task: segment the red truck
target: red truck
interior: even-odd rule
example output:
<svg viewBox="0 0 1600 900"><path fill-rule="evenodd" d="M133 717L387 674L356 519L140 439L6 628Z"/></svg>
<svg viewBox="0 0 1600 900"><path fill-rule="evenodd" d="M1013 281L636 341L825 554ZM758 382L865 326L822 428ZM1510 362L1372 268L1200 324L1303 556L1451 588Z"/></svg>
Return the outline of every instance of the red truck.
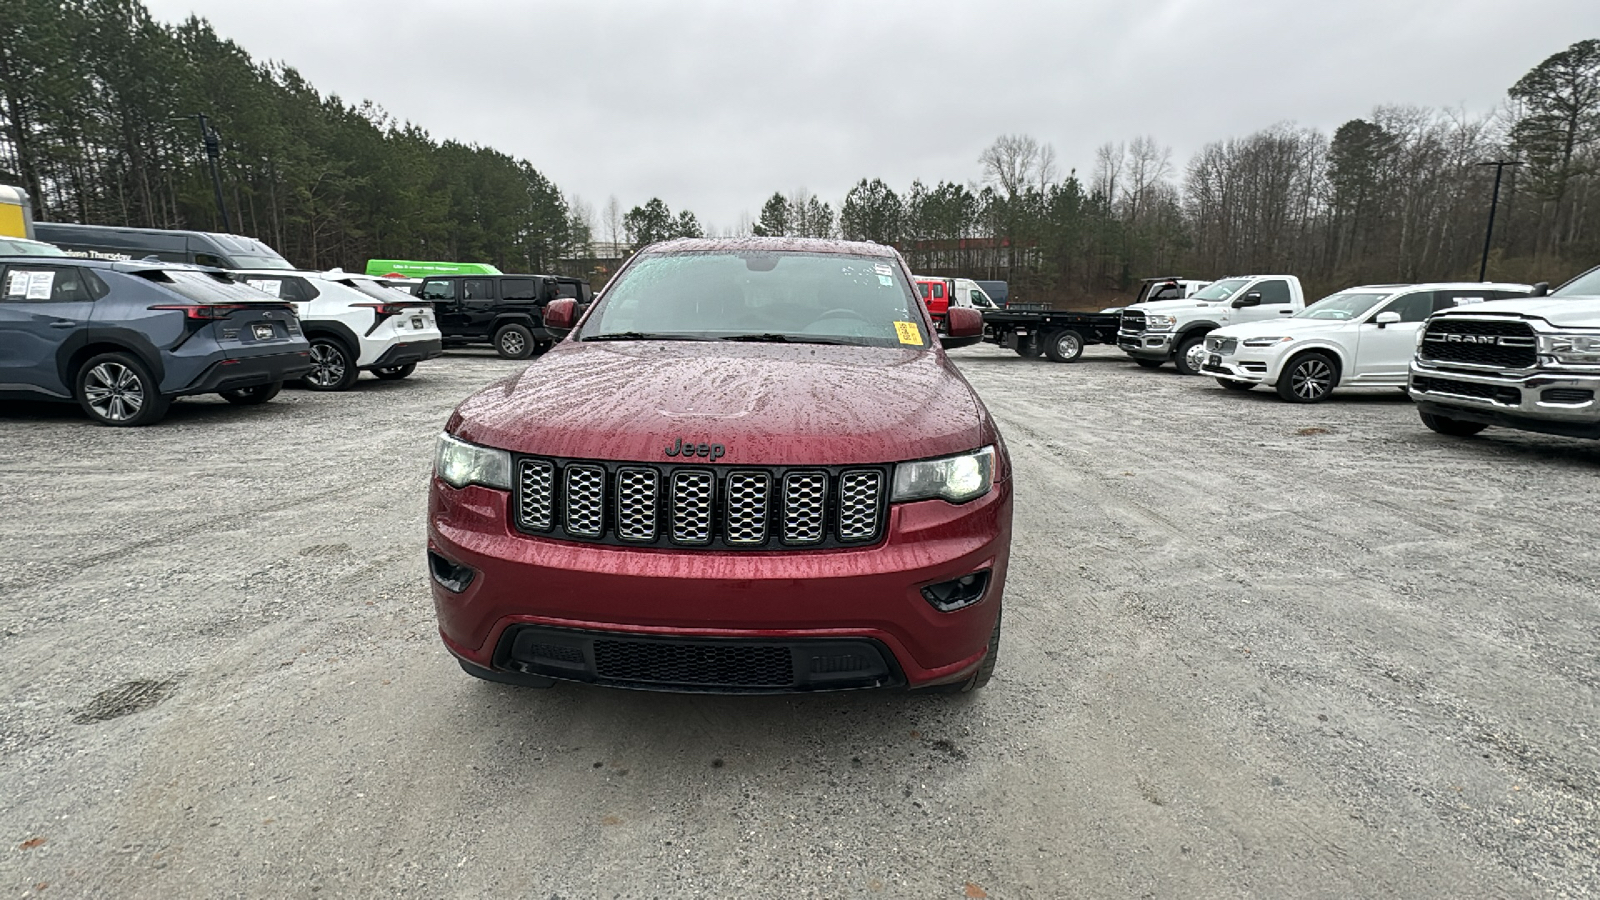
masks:
<svg viewBox="0 0 1600 900"><path fill-rule="evenodd" d="M969 691L987 683L997 660L1012 514L1011 468L1000 433L978 396L944 354L902 259L890 248L864 243L775 238L672 241L647 248L631 258L577 323L574 301L554 300L546 309L545 326L572 331L538 362L462 401L440 435L430 493L427 540L433 594L443 643L470 675L510 683L546 687L560 680L656 690L763 693L890 687ZM981 335L981 314L957 307L947 325L954 337Z"/></svg>

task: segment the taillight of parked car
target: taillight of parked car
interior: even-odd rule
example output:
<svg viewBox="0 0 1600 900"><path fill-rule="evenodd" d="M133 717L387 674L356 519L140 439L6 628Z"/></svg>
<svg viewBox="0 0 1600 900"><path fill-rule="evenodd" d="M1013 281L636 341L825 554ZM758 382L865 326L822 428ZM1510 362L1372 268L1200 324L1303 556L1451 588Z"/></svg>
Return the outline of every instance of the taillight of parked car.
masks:
<svg viewBox="0 0 1600 900"><path fill-rule="evenodd" d="M370 308L375 311L375 318L372 326L367 333L369 334L390 317L419 313L423 310L431 307L430 303L410 302L372 302L370 303L355 303L350 306Z"/></svg>
<svg viewBox="0 0 1600 900"><path fill-rule="evenodd" d="M165 304L148 307L152 310L163 310L182 311L186 319L202 321L215 321L224 320L241 310L279 307L270 307L264 304L260 307L238 304Z"/></svg>

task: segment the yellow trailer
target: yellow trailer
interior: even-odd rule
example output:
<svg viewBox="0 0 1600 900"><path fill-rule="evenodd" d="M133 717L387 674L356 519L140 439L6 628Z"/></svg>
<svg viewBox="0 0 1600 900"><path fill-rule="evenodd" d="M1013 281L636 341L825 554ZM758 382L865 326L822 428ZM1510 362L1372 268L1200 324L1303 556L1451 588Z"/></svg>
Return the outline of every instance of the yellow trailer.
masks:
<svg viewBox="0 0 1600 900"><path fill-rule="evenodd" d="M27 193L19 188L4 185L0 185L0 236L19 237L31 239L34 237L32 212L30 199Z"/></svg>

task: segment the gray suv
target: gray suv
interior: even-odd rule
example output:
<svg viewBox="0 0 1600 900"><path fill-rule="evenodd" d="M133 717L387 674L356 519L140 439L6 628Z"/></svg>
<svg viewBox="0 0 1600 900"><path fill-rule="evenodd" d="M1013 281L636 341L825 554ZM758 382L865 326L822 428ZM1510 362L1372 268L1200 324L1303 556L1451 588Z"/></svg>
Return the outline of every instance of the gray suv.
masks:
<svg viewBox="0 0 1600 900"><path fill-rule="evenodd" d="M311 369L309 347L291 305L231 280L223 273L179 264L113 262L46 257L0 256L0 398L76 402L97 423L114 426L148 425L161 420L175 397L215 392L234 404L257 405L275 397L285 380L300 378Z"/></svg>

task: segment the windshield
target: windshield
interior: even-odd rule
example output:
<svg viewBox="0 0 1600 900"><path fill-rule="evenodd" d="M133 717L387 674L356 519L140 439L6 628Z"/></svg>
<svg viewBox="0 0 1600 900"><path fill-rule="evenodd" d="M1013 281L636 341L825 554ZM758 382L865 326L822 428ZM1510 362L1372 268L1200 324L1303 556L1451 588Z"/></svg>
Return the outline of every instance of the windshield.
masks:
<svg viewBox="0 0 1600 900"><path fill-rule="evenodd" d="M340 280L336 283L350 287L366 295L388 303L400 303L416 299L403 286L396 286L376 280L351 278Z"/></svg>
<svg viewBox="0 0 1600 900"><path fill-rule="evenodd" d="M12 239L0 238L0 255L35 256L65 256L66 254L53 244L24 239Z"/></svg>
<svg viewBox="0 0 1600 900"><path fill-rule="evenodd" d="M1552 292L1551 296L1565 297L1572 296L1600 296L1600 266L1573 279Z"/></svg>
<svg viewBox="0 0 1600 900"><path fill-rule="evenodd" d="M581 331L579 340L739 340L844 344L881 347L927 347L929 343L912 290L899 267L884 259L833 254L742 250L650 255L635 262L606 291Z"/></svg>
<svg viewBox="0 0 1600 900"><path fill-rule="evenodd" d="M1332 320L1347 320L1360 316L1391 294L1382 292L1377 293L1365 292L1341 292L1324 298L1295 314L1293 318Z"/></svg>
<svg viewBox="0 0 1600 900"><path fill-rule="evenodd" d="M1224 301L1229 299L1239 290L1250 283L1250 279L1226 279L1214 283L1193 295L1191 299L1207 301Z"/></svg>
<svg viewBox="0 0 1600 900"><path fill-rule="evenodd" d="M294 269L293 265L280 256L263 256L231 255L230 259L233 268L242 269Z"/></svg>

